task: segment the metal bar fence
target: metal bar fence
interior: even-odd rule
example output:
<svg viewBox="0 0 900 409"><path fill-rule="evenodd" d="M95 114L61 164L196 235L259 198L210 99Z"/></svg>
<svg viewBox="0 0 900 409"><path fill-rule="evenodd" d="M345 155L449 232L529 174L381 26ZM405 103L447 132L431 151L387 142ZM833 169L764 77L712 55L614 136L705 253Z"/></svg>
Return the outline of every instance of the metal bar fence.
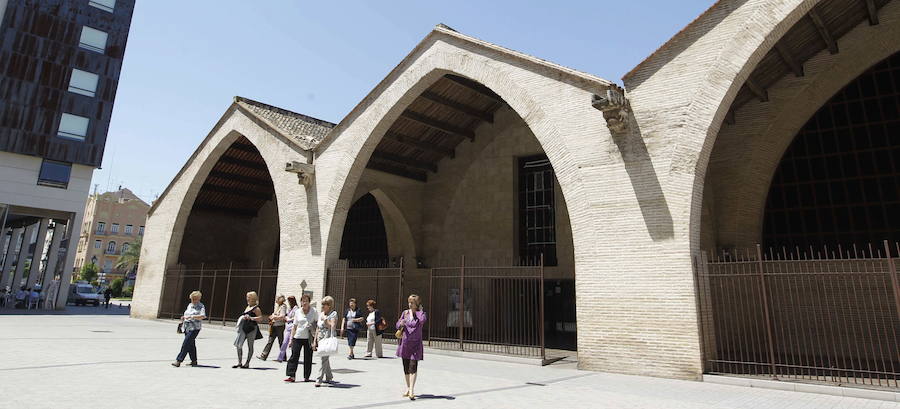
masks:
<svg viewBox="0 0 900 409"><path fill-rule="evenodd" d="M266 308L271 308L271 300L274 300L277 275L277 269L250 268L233 266L212 268L205 264L197 267L183 266L167 270L163 280L163 298L158 318L179 318L188 301L189 294L196 289L202 292L209 322L221 321L223 326L230 322L235 322L246 306L246 292L257 291L263 313L269 313Z"/></svg>
<svg viewBox="0 0 900 409"><path fill-rule="evenodd" d="M752 250L723 252L719 254L699 253L694 258L698 311L705 372L749 376L761 376L785 380L822 382L843 385L896 389L900 388L900 292L894 258L900 253L900 245L890 246L886 240L882 246L792 249L770 249L764 253L759 246Z"/></svg>

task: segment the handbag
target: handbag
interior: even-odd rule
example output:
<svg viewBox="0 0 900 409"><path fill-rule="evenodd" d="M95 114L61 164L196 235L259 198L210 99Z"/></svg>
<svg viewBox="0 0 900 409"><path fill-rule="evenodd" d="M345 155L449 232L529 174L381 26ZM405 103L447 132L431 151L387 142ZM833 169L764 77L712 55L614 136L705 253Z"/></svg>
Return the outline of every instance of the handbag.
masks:
<svg viewBox="0 0 900 409"><path fill-rule="evenodd" d="M402 339L404 331L403 332L403 328L399 328L395 333L395 336L398 340ZM401 315L399 319L403 319L403 317L406 312L405 310Z"/></svg>
<svg viewBox="0 0 900 409"><path fill-rule="evenodd" d="M337 354L338 344L338 339L334 336L330 337L324 338L318 342L316 351L319 356L328 356Z"/></svg>
<svg viewBox="0 0 900 409"><path fill-rule="evenodd" d="M177 333L181 334L182 332L183 334L183 323L181 322L179 322L177 328Z"/></svg>
<svg viewBox="0 0 900 409"><path fill-rule="evenodd" d="M385 319L382 317L380 321L376 326L376 329L379 331L384 331L388 326L388 325Z"/></svg>

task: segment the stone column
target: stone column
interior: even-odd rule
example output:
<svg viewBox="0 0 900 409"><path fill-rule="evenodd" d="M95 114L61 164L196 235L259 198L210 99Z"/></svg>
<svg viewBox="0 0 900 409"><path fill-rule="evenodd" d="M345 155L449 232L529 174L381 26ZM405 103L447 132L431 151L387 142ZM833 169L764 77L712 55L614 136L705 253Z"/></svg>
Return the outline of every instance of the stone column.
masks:
<svg viewBox="0 0 900 409"><path fill-rule="evenodd" d="M18 257L17 263L13 277L13 281L10 285L13 291L17 291L21 286L21 280L23 276L26 259L29 253L30 239L34 232L34 231L38 224L36 223L26 227L24 233Z"/></svg>
<svg viewBox="0 0 900 409"><path fill-rule="evenodd" d="M32 288L41 274L40 266L44 251L44 246L46 242L46 236L50 219L48 218L40 219L37 237L35 244L35 249L32 258L32 262L30 266L26 283L26 287Z"/></svg>
<svg viewBox="0 0 900 409"><path fill-rule="evenodd" d="M0 271L0 289L6 286L10 279L11 274L9 272L16 254L16 247L19 238L23 232L23 228L12 228L9 241L9 245L6 252L4 262Z"/></svg>
<svg viewBox="0 0 900 409"><path fill-rule="evenodd" d="M56 309L61 310L65 309L68 295L68 290L72 277L72 270L79 240L81 227L83 220L83 212L73 213L73 217L67 221L65 232L65 238L68 239L68 245L66 249L63 268L61 275L59 288L57 296Z"/></svg>
<svg viewBox="0 0 900 409"><path fill-rule="evenodd" d="M54 225L53 234L49 251L47 265L41 282L42 284L42 288L46 288L53 279L56 270L59 257L59 250L62 239L65 233L65 225L55 220Z"/></svg>

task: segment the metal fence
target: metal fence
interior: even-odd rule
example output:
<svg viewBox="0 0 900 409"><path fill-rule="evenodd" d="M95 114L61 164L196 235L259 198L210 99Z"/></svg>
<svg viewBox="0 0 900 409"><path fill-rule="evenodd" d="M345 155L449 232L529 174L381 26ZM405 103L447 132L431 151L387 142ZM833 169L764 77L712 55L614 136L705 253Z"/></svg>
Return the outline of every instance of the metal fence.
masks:
<svg viewBox="0 0 900 409"><path fill-rule="evenodd" d="M763 252L759 246L752 250L727 252L713 255L702 253L694 257L698 308L705 372L766 377L896 389L900 387L900 295L896 265L900 248L895 244L893 250L885 240L883 246L860 248L785 249Z"/></svg>
<svg viewBox="0 0 900 409"><path fill-rule="evenodd" d="M423 335L429 347L541 358L546 362L544 343L544 327L543 266L540 260L534 263L504 263L492 266L467 264L462 256L457 264L429 269L424 281L427 291L419 294L429 318ZM361 307L369 297L379 301L378 307L391 325L406 307L410 277L402 265L391 267L348 267L347 261L341 260L328 270L327 292L344 303L351 297L358 299ZM394 342L393 331L385 331L384 338ZM341 315L345 312L346 304L339 308Z"/></svg>
<svg viewBox="0 0 900 409"><path fill-rule="evenodd" d="M277 276L277 269L250 268L233 264L223 267L213 268L202 264L198 266L186 266L166 270L163 282L163 295L158 316L162 318L179 318L187 305L189 293L198 289L203 295L203 300L210 322L218 320L224 325L228 322L235 322L246 306L246 292L257 291L262 306L274 299Z"/></svg>

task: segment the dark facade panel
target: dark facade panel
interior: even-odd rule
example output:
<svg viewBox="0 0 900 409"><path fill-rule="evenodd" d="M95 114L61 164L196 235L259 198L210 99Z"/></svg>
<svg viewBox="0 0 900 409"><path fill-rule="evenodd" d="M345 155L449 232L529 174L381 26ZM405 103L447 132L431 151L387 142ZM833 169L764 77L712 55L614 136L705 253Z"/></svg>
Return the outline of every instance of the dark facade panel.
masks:
<svg viewBox="0 0 900 409"><path fill-rule="evenodd" d="M117 0L112 13L89 5L89 0L11 0L0 24L0 150L98 167L101 163L135 0ZM83 142L55 136L63 112L91 119ZM68 87L73 68L99 75L95 97L69 92ZM101 53L79 47L82 30L85 26L108 33L105 51Z"/></svg>

